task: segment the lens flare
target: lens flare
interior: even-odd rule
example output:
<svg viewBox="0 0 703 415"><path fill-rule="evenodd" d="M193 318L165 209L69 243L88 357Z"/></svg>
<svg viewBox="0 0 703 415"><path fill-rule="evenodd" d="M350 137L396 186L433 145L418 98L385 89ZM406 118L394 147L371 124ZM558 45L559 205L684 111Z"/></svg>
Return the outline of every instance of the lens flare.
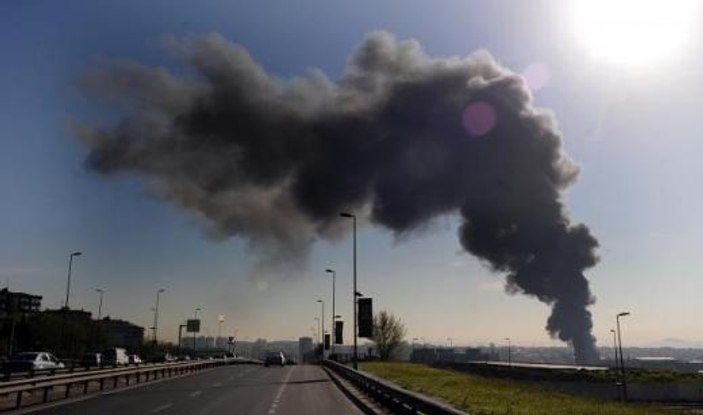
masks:
<svg viewBox="0 0 703 415"><path fill-rule="evenodd" d="M545 87L550 80L551 74L547 65L541 62L537 62L529 65L523 70L521 74L525 82L531 91L537 91Z"/></svg>
<svg viewBox="0 0 703 415"><path fill-rule="evenodd" d="M469 134L473 136L483 136L492 131L495 126L497 119L497 115L494 107L490 103L483 101L478 101L468 105L464 111L463 116L463 123L464 127Z"/></svg>

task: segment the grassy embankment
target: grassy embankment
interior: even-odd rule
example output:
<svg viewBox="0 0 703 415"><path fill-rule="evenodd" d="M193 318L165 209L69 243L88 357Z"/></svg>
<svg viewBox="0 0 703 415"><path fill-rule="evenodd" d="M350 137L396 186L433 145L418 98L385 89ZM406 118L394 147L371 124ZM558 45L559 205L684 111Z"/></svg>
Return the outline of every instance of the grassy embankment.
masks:
<svg viewBox="0 0 703 415"><path fill-rule="evenodd" d="M546 414L571 415L582 414L605 415L641 415L645 414L658 415L673 413L656 407L637 404L624 404L603 400L579 397L552 391L531 384L514 381L485 378L453 371L431 368L423 365L406 363L362 363L361 369L379 377L389 380L406 389L428 395L445 401L457 408L473 415L495 415L502 414L521 415Z"/></svg>

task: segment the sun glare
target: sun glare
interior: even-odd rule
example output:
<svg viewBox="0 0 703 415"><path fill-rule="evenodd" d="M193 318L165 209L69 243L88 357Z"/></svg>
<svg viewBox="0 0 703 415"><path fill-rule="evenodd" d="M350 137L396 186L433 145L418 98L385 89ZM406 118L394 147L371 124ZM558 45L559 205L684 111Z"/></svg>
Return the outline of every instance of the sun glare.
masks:
<svg viewBox="0 0 703 415"><path fill-rule="evenodd" d="M693 36L694 25L697 14L697 0L576 0L573 11L574 25L578 37L586 46L594 57L629 66L639 66L675 57Z"/></svg>

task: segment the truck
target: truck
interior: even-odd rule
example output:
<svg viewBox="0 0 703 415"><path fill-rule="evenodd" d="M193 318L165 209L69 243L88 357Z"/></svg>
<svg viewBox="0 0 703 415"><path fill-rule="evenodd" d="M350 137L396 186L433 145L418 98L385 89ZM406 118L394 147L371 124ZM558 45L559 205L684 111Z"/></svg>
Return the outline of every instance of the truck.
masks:
<svg viewBox="0 0 703 415"><path fill-rule="evenodd" d="M109 348L102 352L102 364L105 365L116 366L129 364L129 357L125 348Z"/></svg>

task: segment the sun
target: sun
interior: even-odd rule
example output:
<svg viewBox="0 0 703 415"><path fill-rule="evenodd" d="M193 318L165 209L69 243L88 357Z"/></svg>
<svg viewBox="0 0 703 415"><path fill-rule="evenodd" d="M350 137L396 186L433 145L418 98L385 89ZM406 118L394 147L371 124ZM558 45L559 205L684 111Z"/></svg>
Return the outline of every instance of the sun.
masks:
<svg viewBox="0 0 703 415"><path fill-rule="evenodd" d="M631 66L642 66L676 57L689 41L694 37L695 21L697 17L698 0L575 0L573 7L573 25L576 35L594 57L620 64Z"/></svg>

